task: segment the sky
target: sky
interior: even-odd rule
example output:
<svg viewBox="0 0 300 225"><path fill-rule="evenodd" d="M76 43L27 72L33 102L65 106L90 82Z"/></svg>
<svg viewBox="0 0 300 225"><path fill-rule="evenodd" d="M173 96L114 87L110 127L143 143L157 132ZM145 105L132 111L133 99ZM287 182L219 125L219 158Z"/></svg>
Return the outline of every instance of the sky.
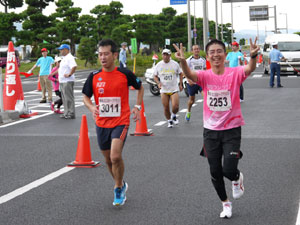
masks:
<svg viewBox="0 0 300 225"><path fill-rule="evenodd" d="M269 16L274 17L274 6L276 6L277 16L277 27L284 29L280 32L285 33L286 31L286 27L288 27L289 33L297 31L300 31L300 19L299 15L300 7L300 0L255 0L249 3L245 2L239 2L233 3L233 27L236 32L244 30L257 30L257 27L261 31L266 32L274 30L275 25L274 18L271 18L267 21L250 21L249 16L249 6L254 6L269 5ZM172 6L177 11L177 15L187 12L187 5L170 5L170 0L119 0L123 5L123 13L131 15L140 14L159 14L163 8ZM97 5L108 5L112 0L74 0L74 7L78 7L82 8L82 14L89 14L89 11ZM203 13L202 0L191 1L190 2L192 15L196 12L196 17L202 17ZM231 3L223 3L222 5L223 23L231 23ZM215 5L215 0L208 0L208 16L209 20L216 20ZM55 11L56 6L53 3L47 7L44 12L46 14L50 14ZM218 4L218 23L221 24L221 0L217 0ZM22 9L18 9L17 12L25 9L25 7ZM285 25L287 20L287 26Z"/></svg>

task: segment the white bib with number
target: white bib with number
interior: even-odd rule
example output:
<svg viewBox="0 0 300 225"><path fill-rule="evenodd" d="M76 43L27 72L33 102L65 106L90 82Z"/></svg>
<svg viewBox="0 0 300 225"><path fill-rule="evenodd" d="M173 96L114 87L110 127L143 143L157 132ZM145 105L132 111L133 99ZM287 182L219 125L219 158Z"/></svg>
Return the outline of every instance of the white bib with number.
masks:
<svg viewBox="0 0 300 225"><path fill-rule="evenodd" d="M230 91L226 90L209 90L207 93L207 104L208 108L212 111L227 111L231 109L231 100Z"/></svg>
<svg viewBox="0 0 300 225"><path fill-rule="evenodd" d="M167 83L174 81L173 80L173 74L171 73L164 73L163 76L163 81Z"/></svg>
<svg viewBox="0 0 300 225"><path fill-rule="evenodd" d="M120 117L121 109L121 98L119 97L99 97L99 116L102 117Z"/></svg>

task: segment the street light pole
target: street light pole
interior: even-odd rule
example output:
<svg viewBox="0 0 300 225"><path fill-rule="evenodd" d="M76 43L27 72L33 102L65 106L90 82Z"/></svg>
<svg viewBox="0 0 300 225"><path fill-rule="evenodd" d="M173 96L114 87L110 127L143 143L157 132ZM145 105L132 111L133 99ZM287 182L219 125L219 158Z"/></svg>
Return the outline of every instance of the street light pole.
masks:
<svg viewBox="0 0 300 225"><path fill-rule="evenodd" d="M223 3L221 0L221 41L224 41L223 34L223 5L222 7Z"/></svg>
<svg viewBox="0 0 300 225"><path fill-rule="evenodd" d="M233 4L231 1L231 43L233 43Z"/></svg>
<svg viewBox="0 0 300 225"><path fill-rule="evenodd" d="M207 0L202 0L203 4L203 41L204 49L205 47L208 42L208 28L207 13Z"/></svg>
<svg viewBox="0 0 300 225"><path fill-rule="evenodd" d="M218 0L215 0L215 6L216 20L215 25L216 39L219 39L218 30Z"/></svg>
<svg viewBox="0 0 300 225"><path fill-rule="evenodd" d="M188 22L187 20L188 24L188 47L187 51L190 52L191 50L191 27L190 12L190 0L187 0L188 14L187 18Z"/></svg>

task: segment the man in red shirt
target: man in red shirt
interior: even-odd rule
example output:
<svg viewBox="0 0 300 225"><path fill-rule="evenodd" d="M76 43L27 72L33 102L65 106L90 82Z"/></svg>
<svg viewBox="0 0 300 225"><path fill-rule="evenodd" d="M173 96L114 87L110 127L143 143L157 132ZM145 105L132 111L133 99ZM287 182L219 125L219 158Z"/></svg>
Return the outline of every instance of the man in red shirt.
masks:
<svg viewBox="0 0 300 225"><path fill-rule="evenodd" d="M114 200L113 205L123 205L126 200L126 192L129 185L123 180L124 170L124 163L122 157L122 151L127 135L128 129L130 122L130 116L131 112L135 121L140 119L140 112L143 99L144 89L140 80L129 70L126 68L115 67L115 61L118 56L118 51L117 46L112 40L108 39L100 41L99 46L98 57L102 67L100 70L91 73L85 83L82 92L84 95L83 100L85 105L92 113L96 123L96 127L98 142L100 148L105 158L108 169L112 176L115 182L114 191ZM137 90L137 95L136 104L130 112L129 99L129 86L133 86ZM95 104L92 103L91 98L94 95Z"/></svg>

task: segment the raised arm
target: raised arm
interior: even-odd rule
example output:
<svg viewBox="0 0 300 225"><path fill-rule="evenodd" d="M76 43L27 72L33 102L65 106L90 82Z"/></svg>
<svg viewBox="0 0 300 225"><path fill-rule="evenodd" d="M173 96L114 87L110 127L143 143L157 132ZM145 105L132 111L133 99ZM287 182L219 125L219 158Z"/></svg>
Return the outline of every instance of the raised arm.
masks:
<svg viewBox="0 0 300 225"><path fill-rule="evenodd" d="M246 76L249 76L256 68L256 58L258 54L258 52L260 49L258 45L256 45L257 40L257 36L255 39L255 41L253 44L251 37L250 40L250 57L249 64L246 66L244 68Z"/></svg>
<svg viewBox="0 0 300 225"><path fill-rule="evenodd" d="M173 45L177 52L175 53L175 57L180 60L181 67L185 76L189 79L195 82L197 82L197 73L194 71L190 70L190 69L187 64L184 54L183 47L182 43L180 43L180 48L178 48L178 46L174 44Z"/></svg>

